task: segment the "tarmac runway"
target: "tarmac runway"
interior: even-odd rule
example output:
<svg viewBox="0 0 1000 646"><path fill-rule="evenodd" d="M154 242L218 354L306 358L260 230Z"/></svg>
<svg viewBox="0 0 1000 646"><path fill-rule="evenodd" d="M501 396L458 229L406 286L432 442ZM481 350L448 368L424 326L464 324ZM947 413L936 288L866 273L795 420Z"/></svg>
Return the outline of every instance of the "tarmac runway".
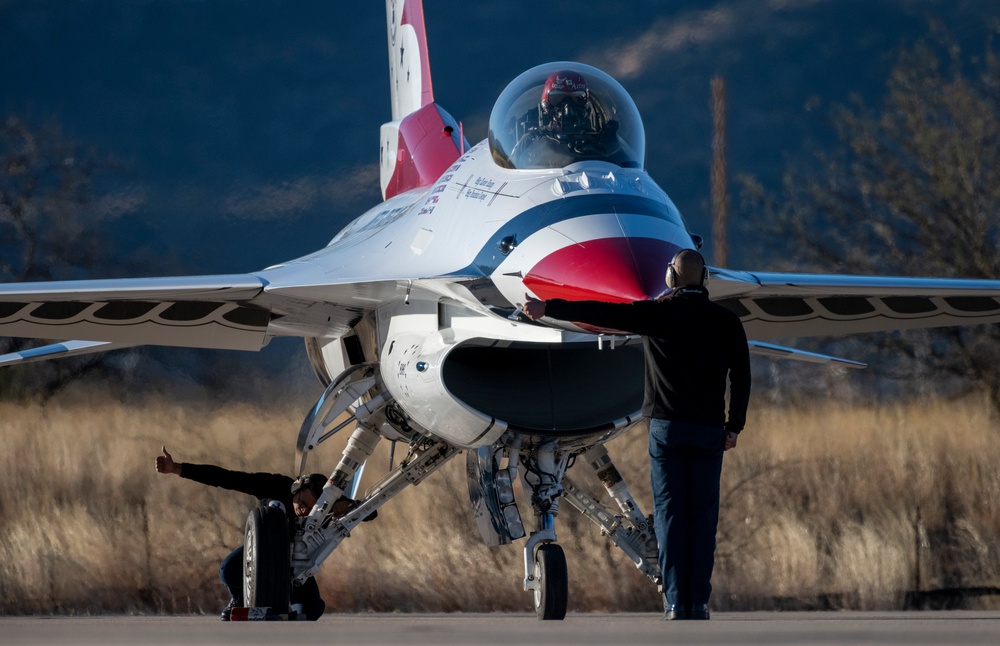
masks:
<svg viewBox="0 0 1000 646"><path fill-rule="evenodd" d="M927 644L1000 644L1000 611L930 611L926 612L861 612L715 613L709 622L663 622L659 614L571 614L563 621L542 622L527 614L328 614L317 622L222 622L210 616L0 617L0 643L7 645L74 644L110 646L140 644L200 645L205 644L285 644L296 646L315 644L380 645L384 644L481 645L698 644L824 644L904 644L908 646Z"/></svg>

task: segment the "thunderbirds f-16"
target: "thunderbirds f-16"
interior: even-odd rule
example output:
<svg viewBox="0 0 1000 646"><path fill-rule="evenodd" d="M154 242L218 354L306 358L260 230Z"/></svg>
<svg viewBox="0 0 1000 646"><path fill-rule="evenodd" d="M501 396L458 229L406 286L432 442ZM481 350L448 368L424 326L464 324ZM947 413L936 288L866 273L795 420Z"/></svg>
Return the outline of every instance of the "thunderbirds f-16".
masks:
<svg viewBox="0 0 1000 646"><path fill-rule="evenodd" d="M290 588L311 576L361 521L411 484L417 484L464 451L472 511L486 544L502 545L523 539L524 589L533 593L538 618L562 619L567 607L567 569L554 524L563 501L597 523L654 583L660 581L652 522L636 502L603 444L641 422L643 345L634 337L549 319L532 322L520 314L525 297L630 302L664 295L666 266L677 251L702 245L645 167L645 134L639 112L626 90L605 72L577 62L554 62L529 69L510 82L492 109L487 140L469 146L460 123L434 102L422 5L418 0L386 0L392 118L379 132L382 203L355 218L319 251L247 274L0 284L0 336L53 340L57 343L0 357L0 364L15 364L144 345L260 351L274 336L302 337L313 369L326 390L306 416L297 437L297 469L303 474L308 454L335 433L351 427L350 439L317 504L290 539L261 531L253 514L247 525L246 602L250 606L287 607ZM771 339L1000 322L1000 281L766 273L709 268L711 298L740 314L754 353L855 366L851 361L772 345ZM351 485L379 441L405 442L408 454L371 488L349 515L335 519L331 506ZM595 471L613 503L597 500L572 482L573 468ZM519 506L513 485L520 479L525 499Z"/></svg>

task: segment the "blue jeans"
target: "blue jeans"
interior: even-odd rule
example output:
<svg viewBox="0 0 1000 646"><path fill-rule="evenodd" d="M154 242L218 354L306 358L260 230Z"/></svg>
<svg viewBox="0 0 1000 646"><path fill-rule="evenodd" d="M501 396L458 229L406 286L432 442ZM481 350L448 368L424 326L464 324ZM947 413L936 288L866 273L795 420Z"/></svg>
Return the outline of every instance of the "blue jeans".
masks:
<svg viewBox="0 0 1000 646"><path fill-rule="evenodd" d="M221 580L239 606L243 606L243 574L244 548L242 545L230 553L222 562L219 571ZM319 618L325 610L325 604L321 598L315 578L309 577L301 587L293 587L291 593L291 604L302 604L304 613L308 619L313 621Z"/></svg>
<svg viewBox="0 0 1000 646"><path fill-rule="evenodd" d="M649 450L651 466L651 480L654 505L654 525L659 547L659 561L666 605L688 606L709 603L719 513L720 481L726 433L722 427L700 425L654 418L649 420Z"/></svg>

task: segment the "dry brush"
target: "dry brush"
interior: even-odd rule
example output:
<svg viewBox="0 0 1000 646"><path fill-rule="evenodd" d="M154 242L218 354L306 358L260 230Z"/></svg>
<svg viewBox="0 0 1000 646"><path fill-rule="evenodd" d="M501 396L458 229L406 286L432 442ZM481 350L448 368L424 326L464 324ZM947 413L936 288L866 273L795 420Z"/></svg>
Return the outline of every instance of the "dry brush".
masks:
<svg viewBox="0 0 1000 646"><path fill-rule="evenodd" d="M793 608L898 609L945 595L952 602L990 607L996 597L987 594L1000 580L1000 453L989 405L980 400L856 406L820 402L801 407L756 407L738 448L726 455L713 606L718 610ZM109 403L95 393L56 404L0 403L0 614L97 613L214 613L227 600L216 574L219 561L239 542L251 498L153 472L153 460L164 443L180 461L217 463L234 469L290 472L301 405L263 411L247 405L178 404L150 399L129 404ZM483 547L469 513L463 459L459 457L424 483L410 489L384 507L376 521L359 526L317 576L330 612L530 611L530 596L521 590L521 549ZM570 567L570 609L578 611L655 611L660 607L655 588L587 521L566 504L556 526ZM641 504L650 510L645 430L637 428L608 447ZM319 448L309 468L331 469L339 456L338 437ZM363 487L388 467L388 448L381 445L368 467ZM600 484L574 473L601 497Z"/></svg>

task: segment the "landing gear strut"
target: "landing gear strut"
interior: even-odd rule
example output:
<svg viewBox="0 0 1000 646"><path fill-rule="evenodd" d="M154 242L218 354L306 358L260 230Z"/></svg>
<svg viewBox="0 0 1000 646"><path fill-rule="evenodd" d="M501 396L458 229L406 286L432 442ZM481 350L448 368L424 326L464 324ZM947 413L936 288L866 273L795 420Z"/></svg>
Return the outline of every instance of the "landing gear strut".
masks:
<svg viewBox="0 0 1000 646"><path fill-rule="evenodd" d="M523 459L525 470L524 481L532 493L531 502L537 522L537 530L531 533L524 547L525 575L524 589L533 592L534 605L537 618L541 620L561 620L565 618L568 602L568 581L566 560L562 548L555 543L554 521L559 509L559 500L564 492L561 482L564 476L568 461L568 455L560 451L553 445L543 445L524 452Z"/></svg>

